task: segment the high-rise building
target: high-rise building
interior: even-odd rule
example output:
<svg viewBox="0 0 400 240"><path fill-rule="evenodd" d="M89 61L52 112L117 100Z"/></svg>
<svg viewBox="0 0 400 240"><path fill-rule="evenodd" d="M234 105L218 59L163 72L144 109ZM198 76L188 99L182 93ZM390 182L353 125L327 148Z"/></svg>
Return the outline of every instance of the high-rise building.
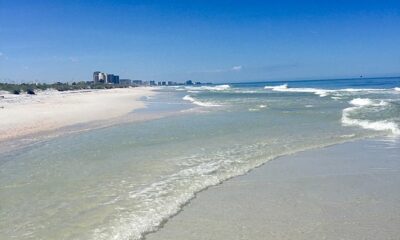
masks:
<svg viewBox="0 0 400 240"><path fill-rule="evenodd" d="M120 79L119 81L121 85L131 85L132 84L132 80L128 79Z"/></svg>
<svg viewBox="0 0 400 240"><path fill-rule="evenodd" d="M118 75L114 75L113 79L113 83L115 84L119 84L120 83L119 78L119 76Z"/></svg>
<svg viewBox="0 0 400 240"><path fill-rule="evenodd" d="M143 81L141 80L132 80L132 82L131 83L138 86L143 84Z"/></svg>
<svg viewBox="0 0 400 240"><path fill-rule="evenodd" d="M193 81L191 80L187 80L185 84L188 85L193 85Z"/></svg>
<svg viewBox="0 0 400 240"><path fill-rule="evenodd" d="M99 76L100 72L99 71L95 71L93 74L93 81L94 83L98 83L99 81Z"/></svg>
<svg viewBox="0 0 400 240"><path fill-rule="evenodd" d="M102 83L106 83L107 79L107 74L105 73L99 73L99 82Z"/></svg>
<svg viewBox="0 0 400 240"><path fill-rule="evenodd" d="M106 83L112 84L114 79L114 75L112 74L106 74Z"/></svg>

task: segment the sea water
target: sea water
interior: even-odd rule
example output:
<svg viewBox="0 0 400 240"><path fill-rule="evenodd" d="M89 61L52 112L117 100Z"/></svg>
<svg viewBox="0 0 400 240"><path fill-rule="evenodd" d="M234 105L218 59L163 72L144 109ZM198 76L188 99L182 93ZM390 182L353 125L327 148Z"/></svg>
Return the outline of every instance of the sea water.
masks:
<svg viewBox="0 0 400 240"><path fill-rule="evenodd" d="M149 107L131 114L148 114L152 112L180 112L149 121L121 124L111 127L74 134L69 134L12 151L0 154L0 239L140 239L148 233L156 230L177 213L199 192L230 178L243 174L279 156L357 139L376 136L397 137L400 133L400 78L360 79L253 83L167 87L159 89L160 94L146 101Z"/></svg>

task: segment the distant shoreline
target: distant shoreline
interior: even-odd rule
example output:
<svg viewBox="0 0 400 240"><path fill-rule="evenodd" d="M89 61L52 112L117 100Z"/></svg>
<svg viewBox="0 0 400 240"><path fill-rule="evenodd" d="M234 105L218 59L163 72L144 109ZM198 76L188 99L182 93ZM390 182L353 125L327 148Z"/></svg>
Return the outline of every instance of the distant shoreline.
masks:
<svg viewBox="0 0 400 240"><path fill-rule="evenodd" d="M67 91L61 92L54 90L41 91L34 95L25 94L21 95L17 95L9 93L2 93L0 100L0 142L3 142L41 133L45 133L78 124L84 124L92 122L110 120L120 118L135 110L147 107L141 99L144 97L155 96L155 88L139 87L135 88L117 88L105 90L87 90Z"/></svg>

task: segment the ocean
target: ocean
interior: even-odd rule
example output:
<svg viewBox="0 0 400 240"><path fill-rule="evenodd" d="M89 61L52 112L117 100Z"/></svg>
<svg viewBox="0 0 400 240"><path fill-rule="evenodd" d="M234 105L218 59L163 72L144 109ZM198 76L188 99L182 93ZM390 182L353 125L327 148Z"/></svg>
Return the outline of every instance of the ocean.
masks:
<svg viewBox="0 0 400 240"><path fill-rule="evenodd" d="M0 154L0 239L142 239L146 234L156 231L170 218L179 213L186 204L199 192L233 177L241 175L277 157L302 151L365 138L384 136L396 139L400 134L400 78L376 78L368 79L313 80L301 81L245 83L198 86L186 86L166 87L158 89L159 94L154 97L144 99L149 107L131 114L160 114L166 117L140 122L118 124L114 126L73 134L68 134Z"/></svg>

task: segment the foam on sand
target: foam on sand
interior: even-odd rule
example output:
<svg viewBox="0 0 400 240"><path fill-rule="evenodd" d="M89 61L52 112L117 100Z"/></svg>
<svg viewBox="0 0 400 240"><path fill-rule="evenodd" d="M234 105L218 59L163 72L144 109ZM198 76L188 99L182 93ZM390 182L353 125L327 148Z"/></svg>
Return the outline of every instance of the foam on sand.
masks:
<svg viewBox="0 0 400 240"><path fill-rule="evenodd" d="M189 101L196 105L204 107L217 107L221 105L214 104L209 102L202 102L195 99L189 95L187 95L182 98L182 99L188 101Z"/></svg>

